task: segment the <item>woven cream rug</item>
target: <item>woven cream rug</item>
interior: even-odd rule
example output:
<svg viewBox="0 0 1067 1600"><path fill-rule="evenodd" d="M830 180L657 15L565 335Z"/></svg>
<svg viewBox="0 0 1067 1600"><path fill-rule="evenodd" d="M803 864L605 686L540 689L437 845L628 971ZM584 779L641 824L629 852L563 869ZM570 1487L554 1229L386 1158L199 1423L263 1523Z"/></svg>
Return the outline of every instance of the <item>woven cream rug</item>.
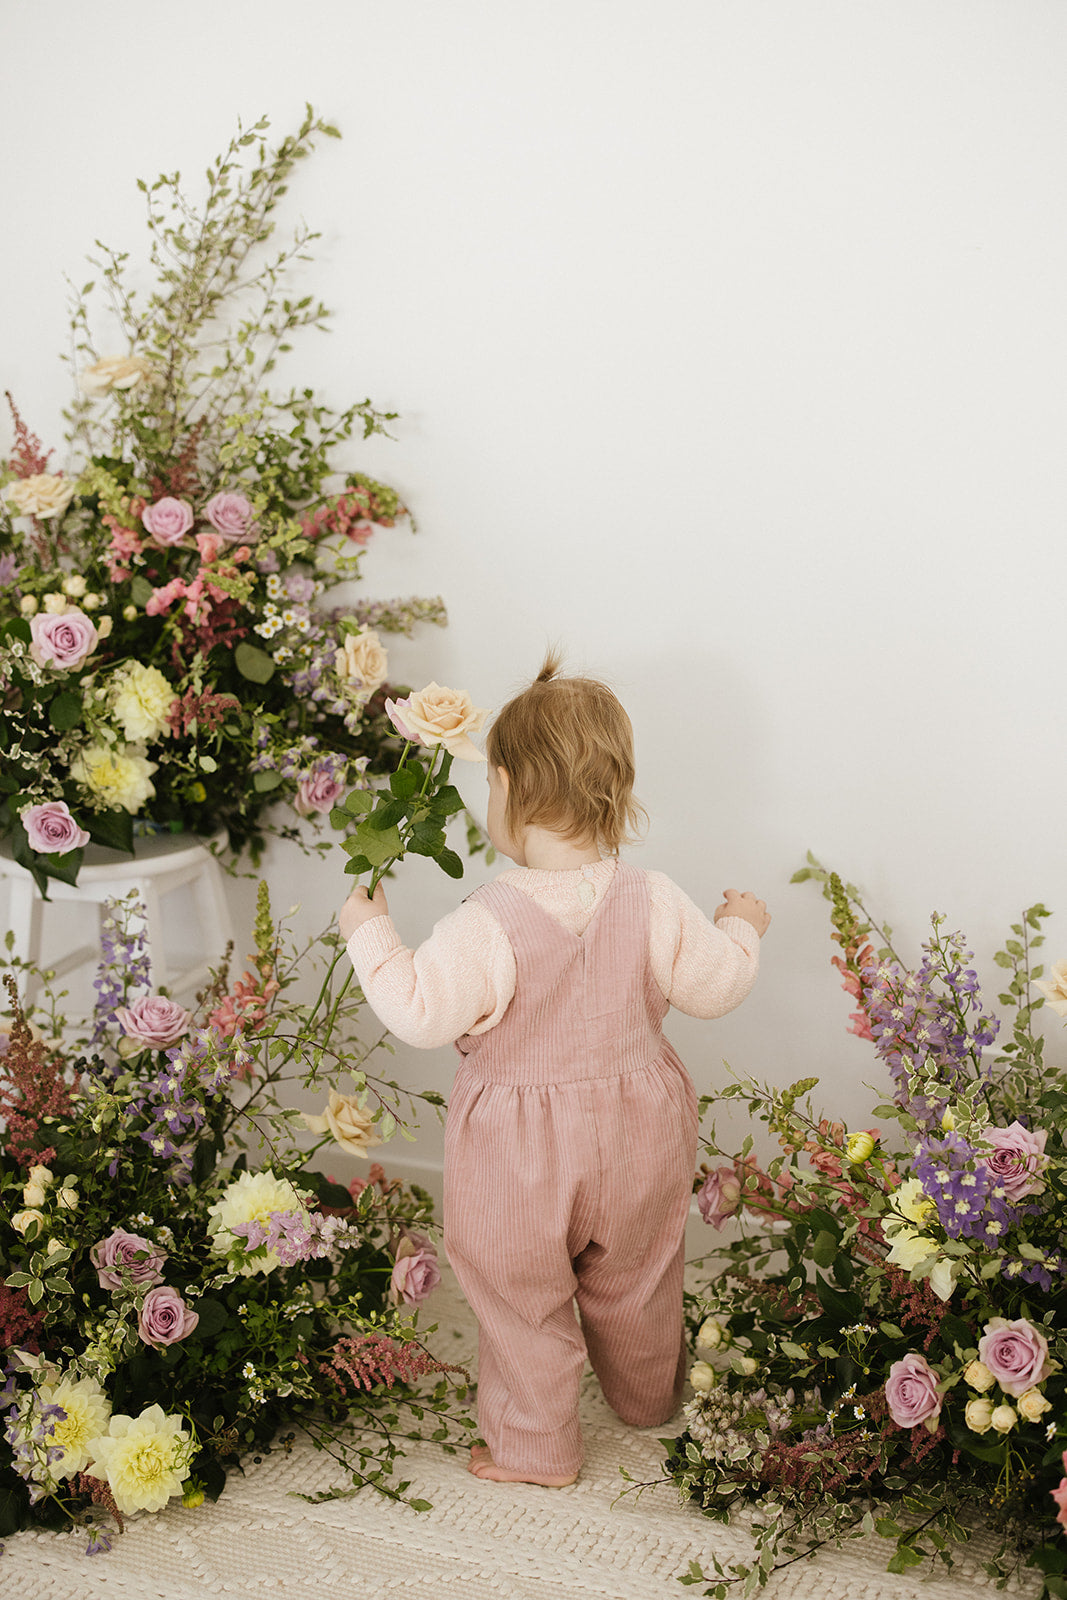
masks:
<svg viewBox="0 0 1067 1600"><path fill-rule="evenodd" d="M133 1518L109 1554L86 1558L84 1535L20 1534L8 1540L0 1564L2 1600L204 1600L204 1596L307 1596L309 1600L630 1600L679 1600L702 1591L675 1582L694 1557L710 1568L710 1557L742 1558L750 1547L743 1527L709 1523L668 1485L616 1502L622 1464L639 1480L657 1477L663 1457L656 1438L670 1429L635 1432L616 1420L587 1372L581 1409L588 1458L578 1483L562 1490L478 1482L462 1463L431 1444L413 1446L402 1466L413 1496L433 1502L433 1510L420 1514L366 1490L351 1499L309 1505L292 1494L324 1489L338 1481L334 1463L307 1446L272 1454L231 1478L219 1503L187 1511L177 1502L161 1513ZM856 1541L780 1572L765 1593L772 1600L994 1600L995 1591L980 1570L994 1543L980 1534L963 1550L952 1573L927 1580L884 1573L891 1546L879 1539ZM427 1307L441 1326L429 1342L443 1359L475 1368L476 1332L472 1317L449 1275ZM1040 1587L1031 1574L1022 1593L1034 1595Z"/></svg>

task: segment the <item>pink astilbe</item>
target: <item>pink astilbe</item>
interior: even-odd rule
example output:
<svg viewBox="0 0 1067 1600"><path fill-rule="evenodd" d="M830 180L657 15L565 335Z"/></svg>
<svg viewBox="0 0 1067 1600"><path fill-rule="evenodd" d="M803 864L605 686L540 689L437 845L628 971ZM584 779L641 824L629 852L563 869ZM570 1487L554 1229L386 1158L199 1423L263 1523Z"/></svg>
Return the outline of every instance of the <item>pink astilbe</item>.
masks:
<svg viewBox="0 0 1067 1600"><path fill-rule="evenodd" d="M230 712L240 710L240 702L232 695L216 693L209 688L198 694L194 688L190 688L183 696L175 698L168 713L167 721L171 731L176 735L187 735L195 730L209 733L216 732Z"/></svg>
<svg viewBox="0 0 1067 1600"><path fill-rule="evenodd" d="M37 1335L45 1317L45 1307L34 1308L30 1303L26 1291L21 1288L12 1289L0 1283L0 1349L9 1349L16 1346L24 1348L35 1354L39 1352L40 1346Z"/></svg>
<svg viewBox="0 0 1067 1600"><path fill-rule="evenodd" d="M922 1350L928 1350L940 1332L942 1322L948 1311L948 1303L941 1300L925 1280L912 1281L898 1266L885 1264L888 1291L896 1304L901 1324L910 1324L926 1331Z"/></svg>
<svg viewBox="0 0 1067 1600"><path fill-rule="evenodd" d="M15 446L8 463L17 478L23 479L47 472L47 460L53 454L51 450L44 452L41 440L29 431L20 414L9 391L4 391L11 411L15 428Z"/></svg>
<svg viewBox="0 0 1067 1600"><path fill-rule="evenodd" d="M881 1440L875 1436L864 1437L859 1431L833 1437L801 1439L793 1443L773 1438L764 1452L757 1478L760 1483L786 1487L802 1498L820 1504L827 1499L837 1498L842 1490L853 1489L860 1483L867 1483L881 1464Z"/></svg>
<svg viewBox="0 0 1067 1600"><path fill-rule="evenodd" d="M44 1040L34 1040L20 1005L14 978L6 973L4 978L14 1019L8 1049L0 1060L0 1116L6 1125L8 1137L7 1152L17 1165L28 1167L36 1163L47 1163L55 1154L54 1147L39 1147L34 1141L38 1138L42 1118L69 1116L73 1109L70 1089L62 1078L62 1057L50 1053Z"/></svg>
<svg viewBox="0 0 1067 1600"><path fill-rule="evenodd" d="M371 1332L355 1338L345 1337L338 1340L325 1361L319 1364L319 1371L344 1394L361 1390L369 1390L378 1383L391 1389L396 1382L411 1383L419 1376L435 1373L459 1372L470 1382L470 1377L465 1368L439 1362L417 1344L399 1345L381 1334Z"/></svg>

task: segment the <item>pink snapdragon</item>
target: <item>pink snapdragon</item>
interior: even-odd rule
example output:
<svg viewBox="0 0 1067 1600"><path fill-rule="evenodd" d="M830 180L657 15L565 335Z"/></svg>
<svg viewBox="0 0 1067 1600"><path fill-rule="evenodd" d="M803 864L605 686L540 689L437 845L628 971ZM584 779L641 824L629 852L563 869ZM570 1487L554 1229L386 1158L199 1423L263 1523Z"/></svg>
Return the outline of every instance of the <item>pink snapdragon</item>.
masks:
<svg viewBox="0 0 1067 1600"><path fill-rule="evenodd" d="M30 846L35 852L47 854L62 853L88 845L90 838L89 833L79 826L71 814L65 801L57 801L29 807L21 814L20 819L26 831Z"/></svg>

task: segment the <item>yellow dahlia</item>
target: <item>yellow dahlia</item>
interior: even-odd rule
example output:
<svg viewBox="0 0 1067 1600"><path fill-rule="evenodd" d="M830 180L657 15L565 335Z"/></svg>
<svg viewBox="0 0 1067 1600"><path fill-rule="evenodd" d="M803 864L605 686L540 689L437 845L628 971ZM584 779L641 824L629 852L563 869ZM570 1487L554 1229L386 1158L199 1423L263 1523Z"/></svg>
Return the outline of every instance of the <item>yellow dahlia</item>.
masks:
<svg viewBox="0 0 1067 1600"><path fill-rule="evenodd" d="M60 1406L67 1414L63 1420L55 1422L54 1430L48 1442L50 1448L60 1448L64 1453L50 1465L49 1471L54 1479L66 1478L84 1470L94 1454L98 1438L107 1431L111 1408L103 1389L96 1381L88 1377L76 1379L64 1375L57 1383L42 1385L39 1390L41 1406Z"/></svg>
<svg viewBox="0 0 1067 1600"><path fill-rule="evenodd" d="M136 1418L120 1414L111 1416L108 1432L96 1440L90 1475L106 1480L119 1510L126 1515L141 1510L159 1511L172 1496L182 1494L182 1482L189 1476L193 1445L178 1416L166 1415L157 1403L147 1408Z"/></svg>

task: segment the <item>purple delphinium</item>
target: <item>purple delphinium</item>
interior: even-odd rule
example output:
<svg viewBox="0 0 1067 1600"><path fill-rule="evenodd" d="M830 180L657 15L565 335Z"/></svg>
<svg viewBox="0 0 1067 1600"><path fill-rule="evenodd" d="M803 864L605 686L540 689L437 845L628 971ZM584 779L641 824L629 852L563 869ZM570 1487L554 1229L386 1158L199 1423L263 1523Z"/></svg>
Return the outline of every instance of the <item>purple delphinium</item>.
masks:
<svg viewBox="0 0 1067 1600"><path fill-rule="evenodd" d="M169 1181L184 1185L191 1180L193 1155L196 1139L206 1120L206 1103L226 1093L235 1069L227 1063L211 1065L212 1050L218 1046L218 1037L214 1030L201 1030L190 1035L166 1052L165 1061L155 1077L143 1084L139 1094L130 1104L131 1114L146 1116L147 1126L138 1134L160 1162L170 1164Z"/></svg>
<svg viewBox="0 0 1067 1600"><path fill-rule="evenodd" d="M937 1137L927 1136L918 1144L914 1169L926 1195L934 1202L942 1225L950 1237L975 1239L992 1249L1002 1247L1011 1228L1017 1225L1023 1216L1037 1213L1041 1209L1033 1205L1012 1204L1003 1185L989 1168L982 1154L955 1132L946 1132Z"/></svg>
<svg viewBox="0 0 1067 1600"><path fill-rule="evenodd" d="M49 1469L64 1453L62 1448L48 1442L53 1439L56 1425L67 1418L65 1408L56 1404L42 1405L39 1395L35 1391L25 1397L22 1407L16 1403L8 1412L8 1424L3 1433L12 1450L12 1468L28 1484L30 1505L35 1504L54 1488Z"/></svg>
<svg viewBox="0 0 1067 1600"><path fill-rule="evenodd" d="M21 567L15 556L11 554L4 554L0 559L0 588L5 588L14 584L17 580Z"/></svg>
<svg viewBox="0 0 1067 1600"><path fill-rule="evenodd" d="M94 984L96 999L94 1007L95 1028L90 1043L93 1048L100 1044L114 1019L114 1014L132 990L151 988L151 967L147 947L147 930L142 913L139 917L123 902L110 899L105 902L105 913L101 930L101 958Z"/></svg>

